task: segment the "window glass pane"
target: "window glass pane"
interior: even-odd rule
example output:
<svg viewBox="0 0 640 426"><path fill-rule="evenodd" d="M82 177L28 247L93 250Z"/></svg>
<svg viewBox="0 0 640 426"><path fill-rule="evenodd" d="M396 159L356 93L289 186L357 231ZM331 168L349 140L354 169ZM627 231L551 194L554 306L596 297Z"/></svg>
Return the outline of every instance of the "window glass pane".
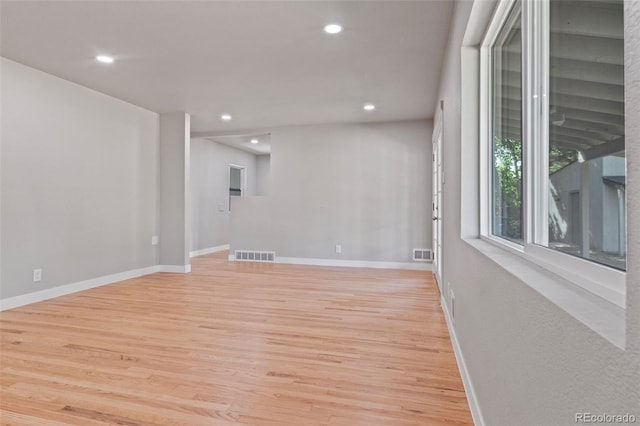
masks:
<svg viewBox="0 0 640 426"><path fill-rule="evenodd" d="M522 214L522 85L521 69L522 57L520 3L514 5L491 50L492 73L492 234L522 244L523 231Z"/></svg>
<svg viewBox="0 0 640 426"><path fill-rule="evenodd" d="M551 0L550 4L549 153L549 247L621 269L626 269L626 176L624 122L623 0L584 1Z"/></svg>

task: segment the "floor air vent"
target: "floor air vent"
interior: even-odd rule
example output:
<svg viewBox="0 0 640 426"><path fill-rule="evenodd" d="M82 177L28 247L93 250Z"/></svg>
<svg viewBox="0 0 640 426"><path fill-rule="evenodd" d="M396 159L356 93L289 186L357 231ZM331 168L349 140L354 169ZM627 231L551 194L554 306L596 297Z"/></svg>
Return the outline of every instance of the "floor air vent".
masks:
<svg viewBox="0 0 640 426"><path fill-rule="evenodd" d="M427 262L431 262L433 261L432 250L430 249L414 248L413 251L413 260L416 261Z"/></svg>
<svg viewBox="0 0 640 426"><path fill-rule="evenodd" d="M271 251L255 251L239 250L235 250L235 261L263 262L275 262L275 252Z"/></svg>

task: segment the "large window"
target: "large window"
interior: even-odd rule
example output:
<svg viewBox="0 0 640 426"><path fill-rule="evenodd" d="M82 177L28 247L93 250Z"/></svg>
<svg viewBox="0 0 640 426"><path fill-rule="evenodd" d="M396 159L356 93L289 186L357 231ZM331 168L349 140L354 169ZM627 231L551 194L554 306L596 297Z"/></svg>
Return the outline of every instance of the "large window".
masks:
<svg viewBox="0 0 640 426"><path fill-rule="evenodd" d="M594 292L620 305L624 297L624 271L626 267L626 172L624 118L624 69L623 0L502 0L482 45L483 57L483 104L488 112L485 116L489 124L483 138L488 160L486 177L488 188L483 215L485 237L535 259L537 263L580 283Z"/></svg>

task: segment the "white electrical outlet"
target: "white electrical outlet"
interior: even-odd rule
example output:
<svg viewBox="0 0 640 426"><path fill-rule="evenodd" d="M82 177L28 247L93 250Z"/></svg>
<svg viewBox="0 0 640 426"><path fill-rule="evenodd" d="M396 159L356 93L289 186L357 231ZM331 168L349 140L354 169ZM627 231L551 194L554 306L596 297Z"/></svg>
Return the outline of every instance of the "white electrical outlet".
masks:
<svg viewBox="0 0 640 426"><path fill-rule="evenodd" d="M38 268L33 270L33 282L40 282L42 279L42 269Z"/></svg>
<svg viewBox="0 0 640 426"><path fill-rule="evenodd" d="M151 239L151 245L158 245L159 238L157 237L159 236L152 236Z"/></svg>
<svg viewBox="0 0 640 426"><path fill-rule="evenodd" d="M340 246L339 244L335 246L335 252L338 253L342 253L342 249L341 244Z"/></svg>

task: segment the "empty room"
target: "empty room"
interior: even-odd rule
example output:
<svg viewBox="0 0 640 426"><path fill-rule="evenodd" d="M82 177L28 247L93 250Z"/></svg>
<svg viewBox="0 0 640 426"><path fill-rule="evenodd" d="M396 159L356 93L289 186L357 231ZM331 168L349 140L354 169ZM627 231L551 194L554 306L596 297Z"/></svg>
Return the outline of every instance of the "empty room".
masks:
<svg viewBox="0 0 640 426"><path fill-rule="evenodd" d="M640 423L640 1L632 0L227 0L110 1L0 0L0 425L342 425L347 426L432 425L538 426Z"/></svg>

